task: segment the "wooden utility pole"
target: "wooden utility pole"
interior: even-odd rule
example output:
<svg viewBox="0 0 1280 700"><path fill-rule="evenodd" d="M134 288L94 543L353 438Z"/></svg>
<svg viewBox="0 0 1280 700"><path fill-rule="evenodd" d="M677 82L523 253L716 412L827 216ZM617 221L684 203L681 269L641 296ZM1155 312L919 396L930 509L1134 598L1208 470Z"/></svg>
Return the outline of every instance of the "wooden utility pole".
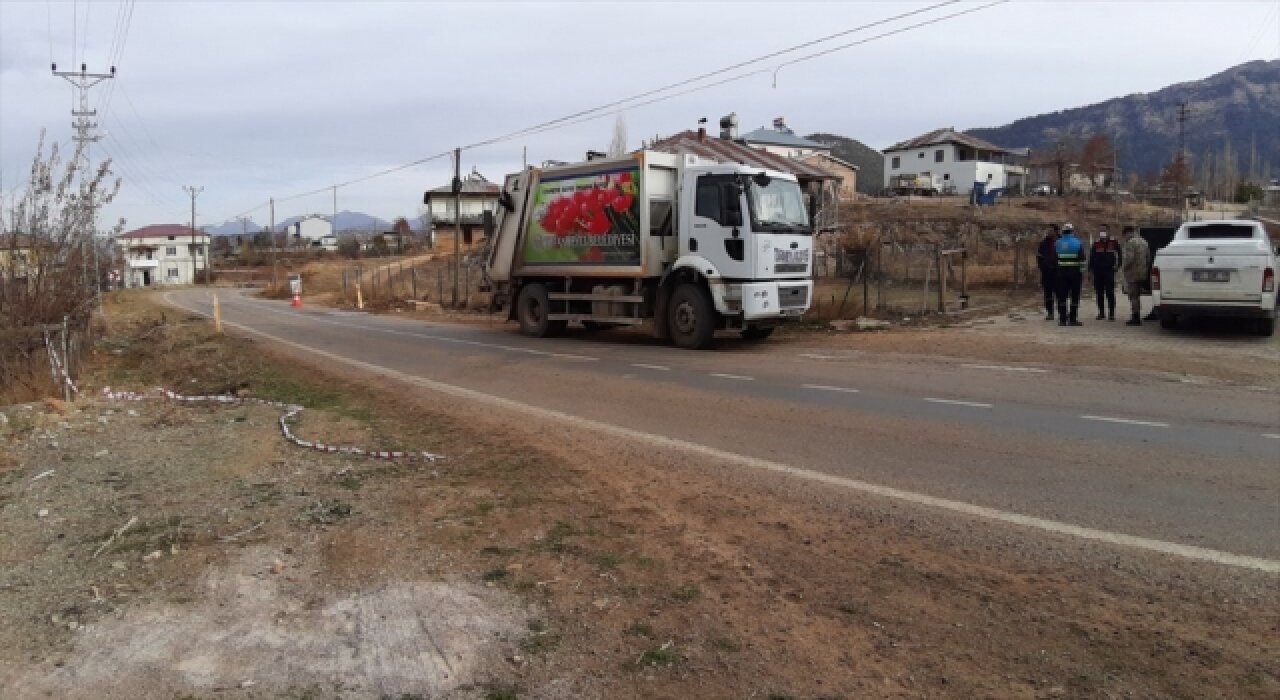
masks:
<svg viewBox="0 0 1280 700"><path fill-rule="evenodd" d="M193 285L197 283L197 262L198 256L196 238L197 233L196 226L196 197L203 191L204 187L183 186L184 191L189 192L191 199L191 250L193 275L192 280Z"/></svg>
<svg viewBox="0 0 1280 700"><path fill-rule="evenodd" d="M462 224L461 203L461 196L462 182L460 172L460 159L461 149L457 148L454 152L454 161L455 169L452 187L454 195L454 212L455 216L453 274L452 306L457 307L460 301L459 284L461 228Z"/></svg>

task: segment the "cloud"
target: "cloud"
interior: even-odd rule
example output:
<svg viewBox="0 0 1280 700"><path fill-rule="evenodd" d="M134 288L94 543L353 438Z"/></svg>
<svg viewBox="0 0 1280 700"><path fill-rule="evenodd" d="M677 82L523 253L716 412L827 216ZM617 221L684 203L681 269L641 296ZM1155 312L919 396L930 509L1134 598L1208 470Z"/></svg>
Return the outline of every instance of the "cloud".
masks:
<svg viewBox="0 0 1280 700"><path fill-rule="evenodd" d="M190 204L179 185L203 185L198 217L218 221L268 201L343 181L560 116L918 6L895 2L754 4L750 3L182 3L137 3L111 106L99 121L110 134L94 153L113 155L124 178L122 193L105 214L138 224L186 219ZM736 110L749 130L783 114L797 130L839 132L879 146L940 126L984 126L1206 76L1246 59L1275 55L1280 49L1261 40L1254 56L1239 55L1269 6L1261 4L1134 3L1013 3L785 68L777 76L763 75L624 112L633 145ZM71 63L70 6L0 2L0 167L7 188L24 169L42 127L60 141L70 138L70 86L49 76L49 43L60 62ZM464 169L474 165L493 181L520 167L522 148L531 162L576 159L609 143L614 116L464 153ZM339 190L339 208L365 211L385 219L415 214L423 190L449 181L448 161L439 161ZM105 68L117 5L94 2L84 48L91 71ZM277 206L277 217L332 209L332 194L323 193ZM1196 36L1196 51L1171 51L1168 36ZM94 104L106 94L104 86L93 90Z"/></svg>

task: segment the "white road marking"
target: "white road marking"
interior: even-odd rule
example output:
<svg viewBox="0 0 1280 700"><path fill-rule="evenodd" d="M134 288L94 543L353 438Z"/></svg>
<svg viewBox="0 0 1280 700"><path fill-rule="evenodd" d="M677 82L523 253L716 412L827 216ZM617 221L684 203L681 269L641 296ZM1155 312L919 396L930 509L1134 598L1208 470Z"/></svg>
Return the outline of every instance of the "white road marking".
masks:
<svg viewBox="0 0 1280 700"><path fill-rule="evenodd" d="M925 398L924 400L928 402L942 404L963 406L979 408L991 408L994 406L989 403L976 402L937 398Z"/></svg>
<svg viewBox="0 0 1280 700"><path fill-rule="evenodd" d="M1165 428L1169 427L1169 423L1111 417L1090 415L1082 415L1081 419L1096 421L1114 423L1138 425L1153 427L1160 427Z"/></svg>
<svg viewBox="0 0 1280 700"><path fill-rule="evenodd" d="M754 381L754 377L739 375L719 373L710 373L710 376L725 379L741 381Z"/></svg>
<svg viewBox="0 0 1280 700"><path fill-rule="evenodd" d="M1272 439L1280 439L1280 434L1268 433L1264 433L1261 437Z"/></svg>
<svg viewBox="0 0 1280 700"><path fill-rule="evenodd" d="M962 364L964 368L989 370L1034 373L1047 373L1051 370L1041 368L1031 367L993 365L971 364Z"/></svg>
<svg viewBox="0 0 1280 700"><path fill-rule="evenodd" d="M313 314L306 314L306 318L333 325L367 331L422 338L450 343L490 348L525 354L583 361L600 361L598 357L548 351L518 346L512 346L438 335L344 323ZM281 315L296 319L302 317L295 312L280 311L261 304L249 303L256 310Z"/></svg>
<svg viewBox="0 0 1280 700"><path fill-rule="evenodd" d="M631 366L639 368L654 370L659 371L670 371L670 368L665 366L651 364L637 363L632 363Z"/></svg>
<svg viewBox="0 0 1280 700"><path fill-rule="evenodd" d="M979 518L1112 545L1130 547L1188 559L1272 573L1280 573L1280 560L1236 554L1225 551L1086 527L852 479L731 452L704 445L595 420L413 375L305 345L237 323L224 320L224 324L322 358L393 378L447 395L622 438L646 443L659 447L815 482L847 488L851 490ZM171 291L161 295L171 305L205 317L211 315L174 302L170 297Z"/></svg>
<svg viewBox="0 0 1280 700"><path fill-rule="evenodd" d="M851 393L859 393L859 389L825 385L803 384L802 387L808 389L824 391Z"/></svg>

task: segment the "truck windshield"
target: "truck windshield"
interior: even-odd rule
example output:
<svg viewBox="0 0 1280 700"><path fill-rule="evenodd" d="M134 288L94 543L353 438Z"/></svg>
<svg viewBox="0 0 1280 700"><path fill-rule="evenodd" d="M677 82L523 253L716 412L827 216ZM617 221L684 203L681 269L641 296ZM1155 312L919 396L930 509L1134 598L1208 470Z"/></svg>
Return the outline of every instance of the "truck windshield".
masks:
<svg viewBox="0 0 1280 700"><path fill-rule="evenodd" d="M796 182L775 178L763 187L753 182L748 186L749 200L753 230L761 231L808 234L811 232L802 191Z"/></svg>

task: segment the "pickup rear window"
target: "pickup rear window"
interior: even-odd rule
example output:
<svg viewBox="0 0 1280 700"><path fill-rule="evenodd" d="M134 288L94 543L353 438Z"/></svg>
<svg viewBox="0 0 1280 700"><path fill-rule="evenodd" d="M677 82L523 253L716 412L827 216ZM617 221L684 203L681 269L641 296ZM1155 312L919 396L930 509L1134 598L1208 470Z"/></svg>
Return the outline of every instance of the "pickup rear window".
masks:
<svg viewBox="0 0 1280 700"><path fill-rule="evenodd" d="M1255 230L1253 226L1222 224L1210 224L1199 226L1187 227L1187 239L1194 240L1219 239L1253 239Z"/></svg>

